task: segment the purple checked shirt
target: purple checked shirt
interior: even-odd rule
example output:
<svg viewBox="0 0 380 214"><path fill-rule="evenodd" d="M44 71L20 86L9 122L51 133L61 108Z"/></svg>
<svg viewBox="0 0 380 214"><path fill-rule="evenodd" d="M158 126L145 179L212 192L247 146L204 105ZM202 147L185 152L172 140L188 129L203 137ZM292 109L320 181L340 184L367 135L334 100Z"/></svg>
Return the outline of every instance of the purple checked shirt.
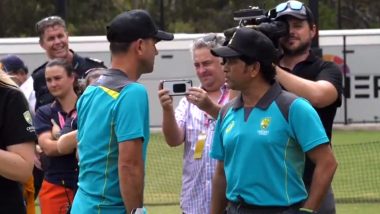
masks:
<svg viewBox="0 0 380 214"><path fill-rule="evenodd" d="M214 129L216 120L212 118L196 106L188 102L186 98L183 97L175 111L175 116L178 126L185 131L185 137L183 163L182 186L180 205L184 214L210 214L212 179L216 165L216 160L212 159L209 154L210 153L212 140L214 133ZM194 152L198 137L202 133L206 134L206 139L201 159L194 159ZM218 101L218 103L223 105L228 102L229 90L224 85L221 89L221 95Z"/></svg>

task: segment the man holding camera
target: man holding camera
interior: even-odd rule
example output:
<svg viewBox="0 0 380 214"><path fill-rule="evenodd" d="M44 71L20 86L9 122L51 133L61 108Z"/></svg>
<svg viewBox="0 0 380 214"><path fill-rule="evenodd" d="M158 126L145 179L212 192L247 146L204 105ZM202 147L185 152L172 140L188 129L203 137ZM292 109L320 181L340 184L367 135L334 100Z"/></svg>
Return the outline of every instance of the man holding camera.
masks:
<svg viewBox="0 0 380 214"><path fill-rule="evenodd" d="M211 156L218 160L213 180L212 195L212 214L222 214L226 208L226 214L270 214L274 213L291 214L311 213L318 208L330 184L337 166L336 160L328 143L329 141L316 111L305 99L283 90L275 80L276 71L273 64L277 57L275 48L271 40L261 32L247 27L242 27L237 29L227 46L212 49L212 54L223 58L227 84L233 90L241 91L240 95L221 108L216 125L214 138L212 145ZM319 188L312 188L308 196L302 180L302 173L305 162L304 158L305 154L316 163L316 169L313 176L319 178L313 180L313 185Z"/></svg>
<svg viewBox="0 0 380 214"><path fill-rule="evenodd" d="M167 144L173 147L178 146L184 143L183 169L182 180L182 190L180 204L183 214L189 214L210 213L211 191L211 185L216 163L209 155L215 122L220 106L225 104L229 98L229 91L225 85L225 76L220 58L211 55L210 49L222 46L225 38L212 33L194 41L192 48L192 55L196 73L201 83L201 87L192 87L181 101L175 110L173 108L173 99L169 94L169 90L164 88L158 91L159 99L163 109L163 121L162 128Z"/></svg>
<svg viewBox="0 0 380 214"><path fill-rule="evenodd" d="M329 140L331 140L333 122L337 109L341 105L342 81L342 75L339 69L334 63L323 61L311 51L311 46L312 40L316 33L317 29L315 24L313 15L309 8L301 2L297 1L290 1L279 4L276 8L277 16L276 20L288 22L289 28L289 34L279 40L280 47L283 51L283 54L279 61L276 78L282 86L286 90L309 100L318 113L321 119ZM315 167L311 160L307 158L305 167L304 180L306 186L309 192L318 187L311 185L314 178L313 174ZM330 188L322 205L319 212L325 214L335 214L335 204L332 189Z"/></svg>

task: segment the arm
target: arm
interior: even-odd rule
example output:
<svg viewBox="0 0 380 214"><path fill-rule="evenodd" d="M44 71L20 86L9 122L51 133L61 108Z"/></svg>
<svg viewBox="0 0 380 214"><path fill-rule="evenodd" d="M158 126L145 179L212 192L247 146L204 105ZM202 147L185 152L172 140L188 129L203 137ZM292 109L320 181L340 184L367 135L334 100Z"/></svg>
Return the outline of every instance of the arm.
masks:
<svg viewBox="0 0 380 214"><path fill-rule="evenodd" d="M333 103L338 97L338 92L332 83L324 80L313 81L302 78L288 72L284 70L278 66L276 66L276 71L277 73L276 78L279 82L286 90L296 94L297 95L305 98L310 101L313 106L318 108L322 108L327 106Z"/></svg>
<svg viewBox="0 0 380 214"><path fill-rule="evenodd" d="M222 161L217 161L216 169L214 175L212 183L212 188L211 209L211 214L219 214L224 213L225 208L227 207L226 190L226 179L224 169L224 162Z"/></svg>
<svg viewBox="0 0 380 214"><path fill-rule="evenodd" d="M120 190L124 203L127 209L127 213L130 213L132 209L137 208L143 207L143 199L144 177L144 170L143 151L142 147L143 143L141 138L129 141L126 141L119 143L119 149L118 168L119 178Z"/></svg>
<svg viewBox="0 0 380 214"><path fill-rule="evenodd" d="M62 154L69 154L73 152L77 146L77 130L75 130L68 133L64 134L58 139L57 144L57 148L59 153Z"/></svg>
<svg viewBox="0 0 380 214"><path fill-rule="evenodd" d="M33 168L34 162L34 149L35 143L31 141L32 142L25 142L5 147L8 150L0 150L0 175L8 179L20 182L21 183L25 183L32 175Z"/></svg>
<svg viewBox="0 0 380 214"><path fill-rule="evenodd" d="M181 145L183 142L185 137L184 130L179 127L176 121L175 115L173 107L173 101L171 97L169 96L169 92L166 90L159 90L158 94L160 102L162 107L163 113L163 119L162 128L165 139L168 145L173 147Z"/></svg>
<svg viewBox="0 0 380 214"><path fill-rule="evenodd" d="M44 153L48 156L58 156L62 155L58 152L57 141L58 140L52 140L54 139L51 131L47 131L38 135L38 143Z"/></svg>
<svg viewBox="0 0 380 214"><path fill-rule="evenodd" d="M309 196L304 204L304 208L307 208L313 210L318 210L325 195L328 189L331 184L333 177L337 167L337 163L331 148L329 144L322 144L311 150L307 152L308 157L314 162L316 166L314 172L310 189Z"/></svg>

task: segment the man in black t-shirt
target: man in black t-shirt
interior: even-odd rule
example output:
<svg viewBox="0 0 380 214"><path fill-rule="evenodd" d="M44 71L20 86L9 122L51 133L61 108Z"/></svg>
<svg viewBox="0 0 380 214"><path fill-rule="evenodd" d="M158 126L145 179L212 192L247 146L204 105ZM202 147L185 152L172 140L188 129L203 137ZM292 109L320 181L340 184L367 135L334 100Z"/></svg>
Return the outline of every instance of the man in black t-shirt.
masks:
<svg viewBox="0 0 380 214"><path fill-rule="evenodd" d="M276 6L277 15L276 19L286 21L289 26L289 35L280 39L279 43L284 55L281 57L277 67L277 74L276 78L285 89L299 96L306 98L313 105L320 117L326 132L331 142L332 127L337 108L341 105L342 83L342 75L339 69L334 63L321 60L311 52L311 45L313 37L316 35L317 31L313 15L309 8L301 2L297 1L287 1ZM323 189L319 186L311 186L312 177L315 167L314 163L308 158L306 158L304 177L304 181L307 189L311 192L315 189ZM334 196L330 188L318 212L325 214L335 214L335 205Z"/></svg>
<svg viewBox="0 0 380 214"><path fill-rule="evenodd" d="M23 214L26 213L25 205L22 193L22 188L21 183L25 183L32 175L34 152L34 143L36 137L32 123L32 118L28 108L27 102L23 94L15 87L7 76L0 69L0 164L0 205L1 213Z"/></svg>
<svg viewBox="0 0 380 214"><path fill-rule="evenodd" d="M85 72L92 68L105 68L103 62L99 60L81 56L69 49L68 38L68 33L66 28L66 24L64 20L58 16L51 16L43 19L36 23L36 30L38 34L40 46L45 50L47 56L50 60L58 58L62 58L71 63L78 78L84 78ZM32 72L32 76L34 81L34 85L33 85L36 96L36 109L42 105L50 103L54 100L53 96L49 92L46 85L45 78L45 69L47 62L46 62Z"/></svg>

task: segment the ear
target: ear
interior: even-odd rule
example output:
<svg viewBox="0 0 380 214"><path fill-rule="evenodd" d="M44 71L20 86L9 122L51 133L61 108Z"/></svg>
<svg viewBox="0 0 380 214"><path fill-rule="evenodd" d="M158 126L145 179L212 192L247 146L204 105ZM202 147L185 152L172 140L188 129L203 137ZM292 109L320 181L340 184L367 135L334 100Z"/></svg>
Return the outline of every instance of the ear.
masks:
<svg viewBox="0 0 380 214"><path fill-rule="evenodd" d="M318 30L315 24L314 23L311 27L311 37L314 38L316 34L317 29Z"/></svg>
<svg viewBox="0 0 380 214"><path fill-rule="evenodd" d="M39 41L39 43L42 49L46 50L45 44L43 38L40 38Z"/></svg>
<svg viewBox="0 0 380 214"><path fill-rule="evenodd" d="M256 62L250 65L249 66L251 67L249 71L250 71L250 77L254 78L255 77L257 76L260 70L261 66L259 62Z"/></svg>
<svg viewBox="0 0 380 214"><path fill-rule="evenodd" d="M133 43L136 43L134 44L134 48L138 56L139 55L143 55L145 48L145 43L143 39L139 39Z"/></svg>

